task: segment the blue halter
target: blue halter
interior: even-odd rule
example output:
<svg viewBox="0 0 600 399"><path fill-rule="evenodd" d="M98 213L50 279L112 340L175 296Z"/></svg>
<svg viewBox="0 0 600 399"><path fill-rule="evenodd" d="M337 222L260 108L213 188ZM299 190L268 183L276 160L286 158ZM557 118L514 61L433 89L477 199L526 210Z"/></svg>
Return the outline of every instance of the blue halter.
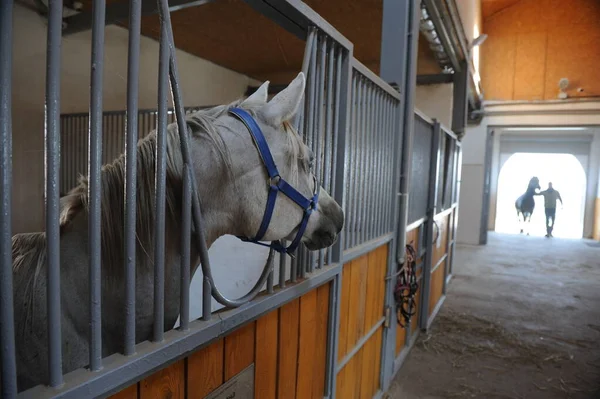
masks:
<svg viewBox="0 0 600 399"><path fill-rule="evenodd" d="M269 190L265 211L262 222L256 235L254 238L242 237L237 237L244 241L254 243L271 248L280 253L286 253L290 255L295 251L298 246L306 228L310 215L317 209L318 197L318 187L316 179L314 177L314 191L312 199L307 198L289 184L280 176L264 136L259 126L249 113L239 108L232 108L228 112L238 118L246 127L252 137L267 171L269 178L268 182ZM270 244L266 244L259 242L265 234L270 222L273 213L278 192L282 192L304 210L303 218L299 225L297 234L291 244L286 248L278 241L274 241Z"/></svg>

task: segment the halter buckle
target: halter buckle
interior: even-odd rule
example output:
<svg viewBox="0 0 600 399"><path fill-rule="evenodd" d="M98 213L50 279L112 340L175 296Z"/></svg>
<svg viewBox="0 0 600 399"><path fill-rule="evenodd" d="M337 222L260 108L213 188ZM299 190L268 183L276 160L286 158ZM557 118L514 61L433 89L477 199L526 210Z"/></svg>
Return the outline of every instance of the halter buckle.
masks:
<svg viewBox="0 0 600 399"><path fill-rule="evenodd" d="M276 176L269 177L267 180L267 186L269 187L278 186L278 184L281 180L282 179L280 175L274 175Z"/></svg>

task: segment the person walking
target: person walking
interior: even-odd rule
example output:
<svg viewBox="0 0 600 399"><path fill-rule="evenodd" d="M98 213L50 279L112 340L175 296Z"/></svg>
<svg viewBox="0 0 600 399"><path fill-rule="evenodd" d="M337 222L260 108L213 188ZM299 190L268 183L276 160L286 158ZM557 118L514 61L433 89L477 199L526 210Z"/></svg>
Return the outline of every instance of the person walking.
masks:
<svg viewBox="0 0 600 399"><path fill-rule="evenodd" d="M547 233L544 237L553 237L552 233L555 222L556 214L556 203L558 199L561 203L561 209L563 205L563 202L561 197L559 191L554 189L552 183L549 181L547 189L534 195L540 195L544 196L545 209L546 221L546 227Z"/></svg>

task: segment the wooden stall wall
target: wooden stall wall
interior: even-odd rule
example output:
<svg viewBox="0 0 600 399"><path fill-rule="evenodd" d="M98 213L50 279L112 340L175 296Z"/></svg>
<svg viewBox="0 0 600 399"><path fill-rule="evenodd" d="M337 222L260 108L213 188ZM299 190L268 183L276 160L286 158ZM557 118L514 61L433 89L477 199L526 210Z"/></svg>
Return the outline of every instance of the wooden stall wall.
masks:
<svg viewBox="0 0 600 399"><path fill-rule="evenodd" d="M564 77L569 78L570 84L566 91L570 98L591 97L600 97L600 80L596 77L600 60L600 2L596 0L522 0L486 18L483 23L483 32L489 35L481 50L481 71L482 83L487 100L545 100L556 99L559 92L558 81Z"/></svg>
<svg viewBox="0 0 600 399"><path fill-rule="evenodd" d="M381 354L382 348L385 286L385 277L387 269L388 255L388 245L386 244L364 255L345 264L342 273L342 285L338 353L338 366L344 363L337 377L336 390L336 397L341 399L364 398L372 398L380 389ZM361 348L355 352L356 347L362 344ZM368 339L368 333L375 331Z"/></svg>
<svg viewBox="0 0 600 399"><path fill-rule="evenodd" d="M202 399L243 370L254 363L254 398L259 399L289 398L293 399L324 398L325 381L327 329L329 314L330 283L326 283L279 308L221 338L204 348L112 396L112 399Z"/></svg>

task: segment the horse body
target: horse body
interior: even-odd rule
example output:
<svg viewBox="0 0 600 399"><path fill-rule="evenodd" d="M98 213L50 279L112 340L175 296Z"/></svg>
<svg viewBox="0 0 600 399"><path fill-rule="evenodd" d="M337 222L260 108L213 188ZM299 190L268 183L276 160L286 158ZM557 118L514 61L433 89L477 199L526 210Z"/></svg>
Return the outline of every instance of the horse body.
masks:
<svg viewBox="0 0 600 399"><path fill-rule="evenodd" d="M525 225L529 223L535 207L535 203L534 196L536 193L536 189L541 189L538 177L532 177L529 182L526 192L517 198L515 202L515 207L517 212L517 216L522 226L519 233L523 233ZM522 215L522 221L520 220Z"/></svg>
<svg viewBox="0 0 600 399"><path fill-rule="evenodd" d="M315 189L313 175L309 165L310 151L289 124L297 110L303 95L305 83L305 76L301 73L286 89L267 102L267 82L243 102L200 111L188 117L186 122L191 134L190 149L197 182L197 192L202 208L208 247L223 234L252 237L261 223L267 198L266 173L261 159L245 126L238 120L228 115L227 110L234 105L251 112L264 134L281 174L305 196ZM83 180L61 200L60 270L61 274L61 311L63 374L89 365L89 338L90 318L88 230L88 183ZM13 273L18 382L20 392L48 380L48 339L46 287L46 233L26 233L13 236ZM123 156L102 168L101 302L102 310L102 357L123 351L125 310L124 225L124 190L125 160ZM136 232L137 236L136 267L136 343L151 339L154 322L154 190L156 133L152 132L138 143ZM181 214L183 162L179 148L179 134L176 123L168 126L167 145L167 178L165 242L164 330L172 329L179 315ZM328 247L333 244L342 228L344 217L342 208L319 186L319 207L310 217L301 241L311 250ZM287 197L279 195L270 224L263 239L267 241L293 238L303 215L302 210ZM192 244L190 277L199 267L199 254Z"/></svg>

